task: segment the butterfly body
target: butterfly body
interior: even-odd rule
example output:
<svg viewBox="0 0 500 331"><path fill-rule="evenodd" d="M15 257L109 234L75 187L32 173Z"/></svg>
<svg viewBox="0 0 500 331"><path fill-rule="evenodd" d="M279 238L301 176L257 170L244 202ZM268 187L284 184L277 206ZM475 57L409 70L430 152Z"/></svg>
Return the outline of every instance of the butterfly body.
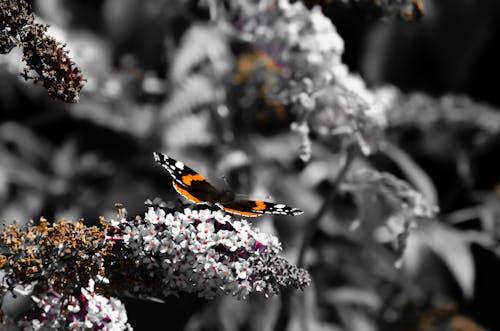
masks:
<svg viewBox="0 0 500 331"><path fill-rule="evenodd" d="M252 217L260 216L264 213L288 215L296 216L303 213L301 210L284 205L264 201L252 200L236 200L234 192L227 190L218 190L214 187L200 174L178 161L164 154L153 152L155 161L168 170L173 179L173 186L177 192L192 202L197 203L203 203L211 205L215 205L224 210L231 213L243 216Z"/></svg>

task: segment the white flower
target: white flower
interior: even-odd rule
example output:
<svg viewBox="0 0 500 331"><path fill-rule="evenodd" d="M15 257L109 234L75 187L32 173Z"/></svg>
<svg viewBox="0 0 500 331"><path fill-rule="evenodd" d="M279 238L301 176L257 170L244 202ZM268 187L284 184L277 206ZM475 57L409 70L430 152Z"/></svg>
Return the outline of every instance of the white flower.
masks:
<svg viewBox="0 0 500 331"><path fill-rule="evenodd" d="M188 247L190 250L194 252L199 254L204 253L211 247L215 244L215 242L211 240L205 239L207 240L193 240L189 246Z"/></svg>
<svg viewBox="0 0 500 331"><path fill-rule="evenodd" d="M250 293L251 287L250 283L248 281L244 281L242 282L241 282L238 288L234 293L233 291L233 295L235 295L239 298L237 299L245 299L248 295Z"/></svg>
<svg viewBox="0 0 500 331"><path fill-rule="evenodd" d="M237 278L243 279L247 279L251 270L247 261L243 261L245 262L236 262L234 265L236 272Z"/></svg>
<svg viewBox="0 0 500 331"><path fill-rule="evenodd" d="M68 304L67 308L69 312L74 313L78 313L80 311L80 307L76 302L74 303Z"/></svg>
<svg viewBox="0 0 500 331"><path fill-rule="evenodd" d="M168 255L169 255L173 254L176 250L176 244L169 236L162 239L161 238L159 249L158 249L160 253L164 253Z"/></svg>
<svg viewBox="0 0 500 331"><path fill-rule="evenodd" d="M145 250L148 251L153 251L153 252L158 250L160 246L160 241L156 238L152 238L151 240L147 241L146 240L146 244L144 247Z"/></svg>
<svg viewBox="0 0 500 331"><path fill-rule="evenodd" d="M197 234L198 238L203 239L209 238L210 237L214 234L215 228L212 222L201 222L196 226L197 230Z"/></svg>

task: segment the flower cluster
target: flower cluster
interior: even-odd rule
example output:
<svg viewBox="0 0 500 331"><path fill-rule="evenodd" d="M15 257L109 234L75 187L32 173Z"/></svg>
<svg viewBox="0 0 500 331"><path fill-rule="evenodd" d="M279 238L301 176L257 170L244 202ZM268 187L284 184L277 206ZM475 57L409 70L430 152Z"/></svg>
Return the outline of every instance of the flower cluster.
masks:
<svg viewBox="0 0 500 331"><path fill-rule="evenodd" d="M465 96L455 96L449 95L438 98L419 92L408 94L404 94L396 88L386 89L386 94L390 94L392 107L387 114L389 126L394 127L415 126L423 130L428 129L440 124L459 125L474 125L483 132L489 134L496 134L500 129L500 114L492 107L488 105L476 102Z"/></svg>
<svg viewBox="0 0 500 331"><path fill-rule="evenodd" d="M150 206L144 218L138 216L133 220L126 220L121 206L118 221L101 219L101 226L86 226L81 222L72 222L64 220L50 224L43 218L38 225L29 224L21 227L13 225L6 227L0 234L0 268L2 272L2 293L8 290L17 291L16 285L32 287L31 296L34 306L19 322L26 330L37 330L58 328L76 330L128 330L126 314L120 301L112 297L129 296L151 299L162 299L169 295L177 295L183 292L196 293L201 297L210 298L224 294L231 294L243 299L251 292L261 292L267 296L278 293L284 288L293 287L301 290L311 282L308 273L278 256L281 248L277 238L253 228L244 220L234 219L220 211L183 209L183 212L163 209L167 206L161 203L162 208Z"/></svg>
<svg viewBox="0 0 500 331"><path fill-rule="evenodd" d="M232 1L226 13L225 19L234 35L250 43L273 59L279 68L282 76L269 91L269 99L274 99L292 107L298 122L297 127L302 128L309 126L308 130L299 130L306 140L310 131L326 142L331 142L333 136L341 145L350 143L354 139L366 154L377 148L386 120L372 92L368 90L361 78L351 74L341 60L344 44L330 20L324 16L319 7L308 10L300 1L290 4L288 0L272 1L263 0L259 1Z"/></svg>
<svg viewBox="0 0 500 331"><path fill-rule="evenodd" d="M48 26L40 24L31 24L25 38L22 39L21 45L23 48L23 59L27 65L22 76L27 80L31 79L35 82L42 81L42 85L46 88L50 96L64 101L73 103L78 101L79 93L83 86L85 81L80 70L76 67L68 55L68 51L64 49L64 45L46 34ZM33 70L37 76L28 76Z"/></svg>
<svg viewBox="0 0 500 331"><path fill-rule="evenodd" d="M14 46L23 47L23 56L26 66L22 75L26 80L42 81L43 87L47 89L50 96L71 103L78 101L79 93L85 82L80 70L76 67L69 57L64 45L46 34L48 26L34 23L34 17L30 5L24 0L7 0L0 3L0 13L1 26L0 35L0 54L8 53ZM33 72L36 76L29 76Z"/></svg>
<svg viewBox="0 0 500 331"><path fill-rule="evenodd" d="M363 169L352 174L344 186L346 190L380 198L388 210L389 215L383 227L378 228L375 234L381 241L393 241L395 247L400 253L404 250L409 232L411 228L416 226L416 221L420 220L431 219L437 214L438 210L437 206L429 202L418 192L411 188L407 182L403 181L388 173L381 173L373 170Z"/></svg>
<svg viewBox="0 0 500 331"><path fill-rule="evenodd" d="M19 320L18 325L25 330L50 330L59 329L79 331L90 330L104 330L113 331L132 330L131 326L127 323L127 314L124 306L118 299L105 297L94 292L94 281L90 280L89 284L86 288L82 288L79 296L70 296L62 294L48 288L40 288L35 292L38 294L31 296L35 306Z"/></svg>
<svg viewBox="0 0 500 331"><path fill-rule="evenodd" d="M244 299L250 292L261 292L267 295L278 294L283 287L293 287L302 289L309 284L309 277L306 271L295 266L278 256L280 244L277 238L252 228L245 220L235 220L219 211L213 211L208 209L196 210L186 209L182 212L167 212L163 209L150 207L144 219L138 219L132 223L123 219L119 222L115 222L115 239L123 239L123 250L134 267L132 272L130 268L122 276L124 285L132 295L136 296L161 298L181 292L197 293L200 297L211 298L221 294L231 294Z"/></svg>

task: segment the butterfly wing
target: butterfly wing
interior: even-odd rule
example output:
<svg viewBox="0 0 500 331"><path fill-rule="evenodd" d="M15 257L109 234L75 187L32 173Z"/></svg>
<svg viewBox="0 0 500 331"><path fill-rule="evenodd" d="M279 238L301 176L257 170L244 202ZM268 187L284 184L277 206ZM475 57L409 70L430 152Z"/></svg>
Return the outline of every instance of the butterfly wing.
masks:
<svg viewBox="0 0 500 331"><path fill-rule="evenodd" d="M168 170L173 179L172 183L177 192L189 200L196 203L206 202L213 203L215 198L218 196L218 191L201 175L181 162L161 153L154 152L153 154L156 162Z"/></svg>
<svg viewBox="0 0 500 331"><path fill-rule="evenodd" d="M219 195L218 191L210 184L206 180L203 176L185 165L181 162L161 153L153 152L155 161L168 170L173 179L172 183L177 192L189 200L195 203L200 203L207 202L213 204ZM225 211L242 216L255 217L265 213L275 214L290 215L295 216L304 213L301 210L287 206L283 204L277 204L263 201L241 200L234 200L230 202L218 203Z"/></svg>
<svg viewBox="0 0 500 331"><path fill-rule="evenodd" d="M197 203L206 203L213 204L218 193L216 191L212 191L207 187L203 187L202 189L198 188L191 187L185 186L180 184L173 180L172 184L175 190L184 197L192 202Z"/></svg>
<svg viewBox="0 0 500 331"><path fill-rule="evenodd" d="M220 204L225 211L242 216L253 217L259 216L265 213L295 216L303 214L303 211L299 210L300 209L290 207L283 204L277 204L264 201L240 200L235 200L230 202Z"/></svg>

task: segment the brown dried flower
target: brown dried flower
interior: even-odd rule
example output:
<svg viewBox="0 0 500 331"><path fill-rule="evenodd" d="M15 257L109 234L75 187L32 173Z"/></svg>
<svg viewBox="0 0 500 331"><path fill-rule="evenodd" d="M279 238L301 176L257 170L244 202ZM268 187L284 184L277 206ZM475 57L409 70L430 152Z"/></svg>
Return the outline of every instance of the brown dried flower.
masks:
<svg viewBox="0 0 500 331"><path fill-rule="evenodd" d="M47 89L50 96L64 101L73 103L78 101L79 93L85 82L80 70L76 67L69 57L64 45L45 33L49 26L34 23L34 16L30 5L24 0L3 0L0 4L0 53L4 54L9 52L14 46L23 47L23 60L27 63L22 76L27 80L42 81L42 85ZM28 75L33 72L34 76Z"/></svg>
<svg viewBox="0 0 500 331"><path fill-rule="evenodd" d="M71 287L88 284L89 279L96 275L104 275L104 259L110 255L114 242L106 240L104 229L93 226L87 227L81 222L75 222L64 220L51 224L46 220L42 218L39 224L20 228L14 225L9 226L0 233L0 238L11 254L0 257L0 268L7 267L14 272L13 277L19 282L30 283L35 280L42 280L56 290L71 293Z"/></svg>

